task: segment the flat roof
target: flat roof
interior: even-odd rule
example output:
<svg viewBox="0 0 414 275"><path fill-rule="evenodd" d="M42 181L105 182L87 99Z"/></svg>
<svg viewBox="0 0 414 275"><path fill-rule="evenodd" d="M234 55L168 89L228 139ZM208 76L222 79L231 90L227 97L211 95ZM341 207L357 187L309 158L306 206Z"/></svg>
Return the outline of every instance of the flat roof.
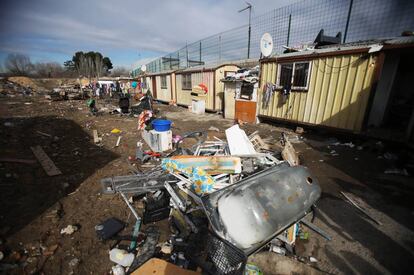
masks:
<svg viewBox="0 0 414 275"><path fill-rule="evenodd" d="M403 37L396 37L392 38L376 39L339 44L323 46L317 49L308 49L301 51L287 53L275 54L268 58L261 59L261 62L265 62L274 61L281 58L285 59L301 57L317 57L320 55L330 54L333 55L336 53L340 54L350 52L363 52L368 51L371 47L381 45L384 47L380 50L384 49L393 48L414 47L414 36L407 36Z"/></svg>

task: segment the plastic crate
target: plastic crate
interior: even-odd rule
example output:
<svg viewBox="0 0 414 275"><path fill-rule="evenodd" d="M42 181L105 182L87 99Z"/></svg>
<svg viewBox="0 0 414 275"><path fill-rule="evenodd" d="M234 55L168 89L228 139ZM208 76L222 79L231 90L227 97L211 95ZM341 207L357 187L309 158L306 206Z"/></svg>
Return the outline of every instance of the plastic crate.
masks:
<svg viewBox="0 0 414 275"><path fill-rule="evenodd" d="M188 249L187 256L189 256L191 260L195 262L203 269L203 273L222 275L239 275L244 274L247 258L245 254L239 249L227 241L220 238L209 231L203 231L203 233L199 234L192 238L191 246Z"/></svg>

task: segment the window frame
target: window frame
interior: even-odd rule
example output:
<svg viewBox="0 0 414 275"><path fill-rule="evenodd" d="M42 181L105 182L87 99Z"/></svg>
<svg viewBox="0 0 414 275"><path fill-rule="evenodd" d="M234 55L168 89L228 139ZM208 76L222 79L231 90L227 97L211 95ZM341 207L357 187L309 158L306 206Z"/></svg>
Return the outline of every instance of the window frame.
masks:
<svg viewBox="0 0 414 275"><path fill-rule="evenodd" d="M161 75L160 78L160 88L162 89L166 89L168 88L167 79L167 75ZM163 80L165 79L165 83L162 82L164 82ZM163 85L164 84L166 85Z"/></svg>
<svg viewBox="0 0 414 275"><path fill-rule="evenodd" d="M312 61L299 61L295 62L287 62L279 63L278 66L276 81L276 85L277 89L281 89L284 87L280 85L280 81L281 67L283 65L287 65L292 64L292 68L291 85L291 90L306 91L309 89L309 85L311 72L312 68ZM302 64L304 63L308 63L309 65L307 77L306 82L306 86L302 87L298 86L293 86L295 73L295 68L296 64Z"/></svg>
<svg viewBox="0 0 414 275"><path fill-rule="evenodd" d="M181 77L181 82L182 90L192 90L192 79L191 75L193 74L190 73L186 73L188 74L182 74ZM189 87L187 87L188 81L188 77L190 78L189 83L190 83ZM186 79L186 81L183 80Z"/></svg>
<svg viewBox="0 0 414 275"><path fill-rule="evenodd" d="M236 71L224 71L224 77L230 76L234 76L236 73Z"/></svg>

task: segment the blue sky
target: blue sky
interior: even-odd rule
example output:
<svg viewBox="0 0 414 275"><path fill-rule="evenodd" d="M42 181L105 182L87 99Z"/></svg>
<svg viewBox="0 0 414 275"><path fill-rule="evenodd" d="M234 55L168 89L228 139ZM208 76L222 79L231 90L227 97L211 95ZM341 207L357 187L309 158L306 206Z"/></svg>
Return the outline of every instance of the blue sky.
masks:
<svg viewBox="0 0 414 275"><path fill-rule="evenodd" d="M7 54L17 52L29 55L33 61L55 61L62 63L70 58L77 51L99 51L106 56L110 57L115 66L125 66L129 68L137 64L146 63L154 58L182 47L187 42L192 42L207 36L247 23L247 13L236 12L246 5L244 1L216 0L195 1L186 0L176 1L170 0L150 1L128 0L119 1L95 0L2 0L0 11L0 62L2 63ZM287 5L297 1L293 0L251 0L254 7L253 16L258 15L272 9Z"/></svg>

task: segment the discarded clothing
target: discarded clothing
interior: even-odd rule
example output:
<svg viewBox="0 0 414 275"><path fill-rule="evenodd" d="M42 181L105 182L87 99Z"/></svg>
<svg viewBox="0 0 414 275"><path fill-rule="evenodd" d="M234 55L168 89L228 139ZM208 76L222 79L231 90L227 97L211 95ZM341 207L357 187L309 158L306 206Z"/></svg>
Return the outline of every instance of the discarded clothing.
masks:
<svg viewBox="0 0 414 275"><path fill-rule="evenodd" d="M269 82L268 82L264 85L263 90L264 94L263 96L262 107L263 109L267 109L268 108L271 96L272 96L276 89L276 85L273 84Z"/></svg>
<svg viewBox="0 0 414 275"><path fill-rule="evenodd" d="M147 110L143 110L145 111L141 112L138 118L138 130L144 130L146 127L147 126L147 122L153 117L153 115L152 111Z"/></svg>

